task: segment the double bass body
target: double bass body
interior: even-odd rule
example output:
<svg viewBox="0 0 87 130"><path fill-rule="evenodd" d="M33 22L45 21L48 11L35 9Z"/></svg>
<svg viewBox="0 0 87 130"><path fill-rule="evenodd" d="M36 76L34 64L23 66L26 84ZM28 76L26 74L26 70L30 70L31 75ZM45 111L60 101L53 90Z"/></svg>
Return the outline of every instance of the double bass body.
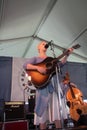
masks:
<svg viewBox="0 0 87 130"><path fill-rule="evenodd" d="M73 120L78 121L81 115L83 115L87 114L87 102L86 104L83 100L83 94L82 93L74 84L70 83L69 84L69 88L66 94L66 98L69 103L69 107L70 115Z"/></svg>

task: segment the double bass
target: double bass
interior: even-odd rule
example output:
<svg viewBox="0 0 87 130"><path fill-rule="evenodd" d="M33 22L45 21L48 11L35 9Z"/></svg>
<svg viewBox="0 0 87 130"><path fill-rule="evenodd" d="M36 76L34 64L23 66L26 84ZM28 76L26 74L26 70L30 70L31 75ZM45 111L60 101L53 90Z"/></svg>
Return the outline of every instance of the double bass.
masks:
<svg viewBox="0 0 87 130"><path fill-rule="evenodd" d="M83 93L79 90L75 84L69 82L68 84L69 88L66 94L66 100L68 101L69 105L69 109L71 118L76 121L78 121L81 115L86 115L87 113L87 102L86 104L83 100Z"/></svg>

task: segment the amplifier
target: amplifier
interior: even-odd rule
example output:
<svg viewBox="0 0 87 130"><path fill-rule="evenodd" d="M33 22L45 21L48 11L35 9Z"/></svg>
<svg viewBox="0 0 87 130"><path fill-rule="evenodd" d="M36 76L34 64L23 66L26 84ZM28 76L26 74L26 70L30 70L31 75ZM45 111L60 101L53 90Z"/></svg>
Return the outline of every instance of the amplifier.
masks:
<svg viewBox="0 0 87 130"><path fill-rule="evenodd" d="M26 120L22 120L20 121L16 121L4 122L4 128L2 129L7 130L29 130L28 126L29 128L28 123L28 121Z"/></svg>
<svg viewBox="0 0 87 130"><path fill-rule="evenodd" d="M16 102L12 101L10 102L5 102L5 121L19 120L20 120L25 118L24 107L24 102Z"/></svg>

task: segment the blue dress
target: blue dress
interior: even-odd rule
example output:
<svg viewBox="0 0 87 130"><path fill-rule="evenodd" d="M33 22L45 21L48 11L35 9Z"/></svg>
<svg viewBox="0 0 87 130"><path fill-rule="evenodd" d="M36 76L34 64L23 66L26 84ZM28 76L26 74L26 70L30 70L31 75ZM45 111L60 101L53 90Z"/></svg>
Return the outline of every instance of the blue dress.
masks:
<svg viewBox="0 0 87 130"><path fill-rule="evenodd" d="M48 119L51 122L56 120L60 120L60 114L59 110L60 111L58 99L58 94L57 90L58 91L57 89L58 85L57 87L57 82L56 75L54 75L50 81L49 84L45 85L47 86L42 89L36 89L36 95L35 106L34 113L35 111L34 122L35 125L40 125L38 124L43 123L47 121ZM36 64L41 62L45 59L38 57L35 57L31 58L25 63L23 67L24 67L25 70L28 63L31 64ZM60 64L61 66L63 65L61 64Z"/></svg>

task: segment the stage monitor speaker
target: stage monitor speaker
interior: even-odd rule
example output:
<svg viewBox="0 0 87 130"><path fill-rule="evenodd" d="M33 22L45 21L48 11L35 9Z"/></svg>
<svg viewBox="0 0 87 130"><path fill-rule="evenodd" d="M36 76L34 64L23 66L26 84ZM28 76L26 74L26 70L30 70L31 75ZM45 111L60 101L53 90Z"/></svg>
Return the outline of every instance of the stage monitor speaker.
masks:
<svg viewBox="0 0 87 130"><path fill-rule="evenodd" d="M12 101L10 102L5 102L5 121L19 120L23 120L25 118L24 107L24 102L18 102Z"/></svg>
<svg viewBox="0 0 87 130"><path fill-rule="evenodd" d="M4 130L29 130L28 121L26 120L23 120L19 121L15 121L5 122L4 125Z"/></svg>

